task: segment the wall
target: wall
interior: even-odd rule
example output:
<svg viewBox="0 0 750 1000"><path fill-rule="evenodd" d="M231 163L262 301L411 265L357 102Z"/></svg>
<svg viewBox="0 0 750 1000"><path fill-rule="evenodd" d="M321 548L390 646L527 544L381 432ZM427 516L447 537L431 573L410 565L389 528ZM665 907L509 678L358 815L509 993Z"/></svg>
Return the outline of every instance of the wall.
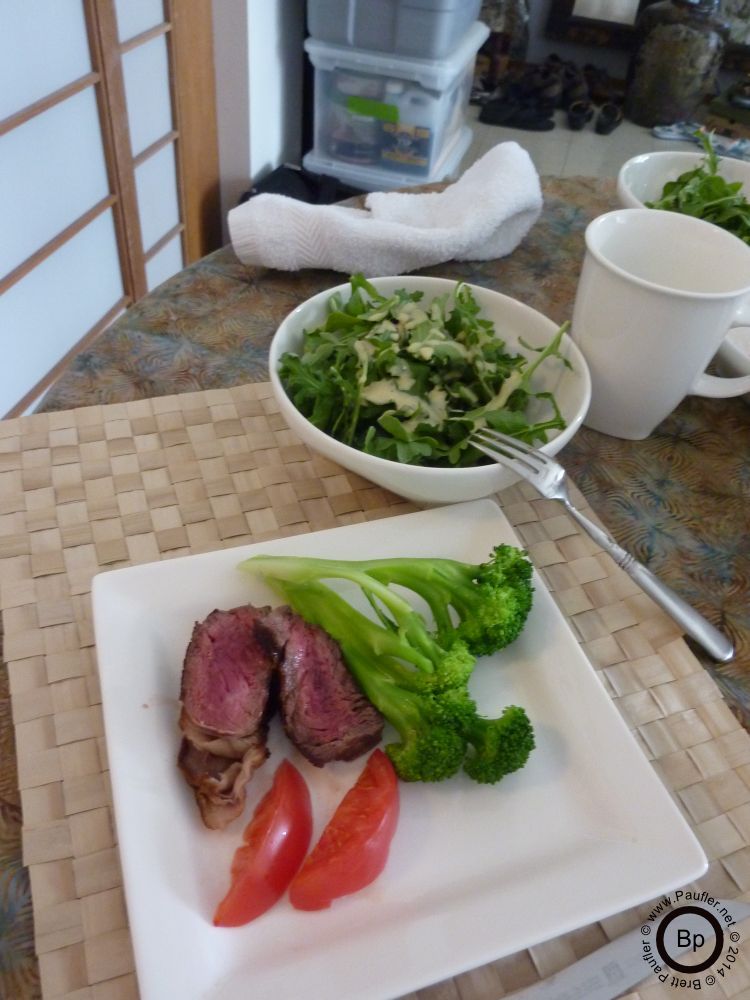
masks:
<svg viewBox="0 0 750 1000"><path fill-rule="evenodd" d="M302 83L304 59L305 0L213 0L214 40L217 92L219 149L222 196L222 216L235 205L241 193L275 167L284 162L299 162L301 154Z"/></svg>
<svg viewBox="0 0 750 1000"><path fill-rule="evenodd" d="M217 126L221 185L221 213L224 220L230 201L236 203L237 197L246 186L250 170L248 31L248 0L213 0L214 59L216 84Z"/></svg>

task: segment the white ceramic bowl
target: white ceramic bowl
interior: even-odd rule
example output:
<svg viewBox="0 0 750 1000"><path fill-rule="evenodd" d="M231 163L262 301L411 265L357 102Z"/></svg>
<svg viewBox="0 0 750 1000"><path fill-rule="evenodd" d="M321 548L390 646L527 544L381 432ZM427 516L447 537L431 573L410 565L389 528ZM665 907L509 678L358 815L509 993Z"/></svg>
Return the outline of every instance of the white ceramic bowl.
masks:
<svg viewBox="0 0 750 1000"><path fill-rule="evenodd" d="M730 331L717 352L714 360L721 374L727 377L750 376L750 327L738 327ZM741 397L750 405L750 392Z"/></svg>
<svg viewBox="0 0 750 1000"><path fill-rule="evenodd" d="M638 155L628 160L620 169L617 180L617 194L620 204L626 208L643 208L646 202L659 200L666 182L675 180L684 173L695 168L705 161L705 153L698 151L656 151ZM729 157L719 157L719 173L729 182L742 181L745 196L750 198L750 163Z"/></svg>
<svg viewBox="0 0 750 1000"><path fill-rule="evenodd" d="M497 464L455 469L443 469L413 466L372 456L339 442L316 428L296 409L285 392L278 375L279 360L285 352L300 353L304 331L320 325L327 314L328 299L336 291L348 297L349 283L319 293L301 304L281 323L272 340L269 355L270 380L282 415L292 431L310 447L331 460L402 497L426 504L453 503L481 498L516 482L519 477ZM557 359L549 358L536 370L533 389L553 391L568 426L541 448L549 455L557 453L573 436L581 424L590 402L590 374L580 351L570 338L565 335L562 350L572 366L572 371ZM546 345L558 330L556 324L538 312L507 296L473 285L472 290L484 317L492 321L498 334L513 352L529 353L518 343L520 337L535 348ZM390 294L398 289L423 290L425 303L455 287L456 282L448 279L412 276L372 278L372 283L381 293Z"/></svg>

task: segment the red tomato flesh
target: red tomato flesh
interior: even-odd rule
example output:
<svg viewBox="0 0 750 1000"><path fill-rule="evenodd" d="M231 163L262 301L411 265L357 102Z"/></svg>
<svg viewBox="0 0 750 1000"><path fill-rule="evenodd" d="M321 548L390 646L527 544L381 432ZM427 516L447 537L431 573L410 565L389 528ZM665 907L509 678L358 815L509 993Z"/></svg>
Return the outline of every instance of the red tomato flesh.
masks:
<svg viewBox="0 0 750 1000"><path fill-rule="evenodd" d="M243 844L236 850L231 867L231 886L212 919L215 926L232 927L243 925L263 914L282 896L302 863L310 843L312 831L312 816L310 794L304 778L290 762L284 760L277 769L270 789L259 803L243 835Z"/></svg>
<svg viewBox="0 0 750 1000"><path fill-rule="evenodd" d="M355 785L346 793L312 851L290 885L290 902L299 910L314 910L328 908L332 900L357 891L372 883L385 867L391 842L396 828L399 810L398 779L389 758L379 749L373 752Z"/></svg>

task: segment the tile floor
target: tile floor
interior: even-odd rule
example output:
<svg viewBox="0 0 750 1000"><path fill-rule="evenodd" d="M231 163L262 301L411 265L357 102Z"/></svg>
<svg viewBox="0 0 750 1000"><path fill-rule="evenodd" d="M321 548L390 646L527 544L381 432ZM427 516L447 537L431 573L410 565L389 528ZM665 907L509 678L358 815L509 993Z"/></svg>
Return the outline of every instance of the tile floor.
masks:
<svg viewBox="0 0 750 1000"><path fill-rule="evenodd" d="M615 177L621 165L632 156L652 150L698 150L694 143L659 139L653 136L649 129L625 121L609 135L602 136L595 133L593 121L582 131L573 131L568 128L564 112L556 111L556 127L549 132L533 132L502 126L490 125L478 122L479 107L469 106L468 121L474 132L472 143L459 168L460 173L491 147L502 141L515 140L528 151L540 175L563 176L584 175L588 176Z"/></svg>

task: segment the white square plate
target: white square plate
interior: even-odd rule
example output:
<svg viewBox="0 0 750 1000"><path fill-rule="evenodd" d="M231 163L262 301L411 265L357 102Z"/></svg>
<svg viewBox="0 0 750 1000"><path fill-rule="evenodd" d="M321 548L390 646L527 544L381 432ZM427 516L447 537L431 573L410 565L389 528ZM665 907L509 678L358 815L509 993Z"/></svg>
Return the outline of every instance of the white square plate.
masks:
<svg viewBox="0 0 750 1000"><path fill-rule="evenodd" d="M193 797L176 766L178 701L182 662L193 624L213 610L246 603L279 603L263 584L237 569L239 561L257 551L347 558L395 555L442 556L482 562L495 544L519 542L495 501L483 500L268 542L108 572L94 578L93 603L107 742L128 908L142 1000L175 996L187 1000L392 998L548 939L666 892L698 877L708 866L702 849L619 715L541 579L536 577L534 607L522 636L507 650L479 662L471 684L482 713L493 717L509 702L524 705L536 729L537 745L527 766L495 786L479 786L462 775L437 785L401 784L401 816L385 873L365 891L335 902L328 912L294 911L286 898L260 918L240 929L216 929L210 919L227 886L230 861L245 825L284 754L295 762L308 780L314 804L315 838L365 761L314 768L292 750L275 719L270 734L271 758L250 782L246 814L221 833L203 828Z"/></svg>

